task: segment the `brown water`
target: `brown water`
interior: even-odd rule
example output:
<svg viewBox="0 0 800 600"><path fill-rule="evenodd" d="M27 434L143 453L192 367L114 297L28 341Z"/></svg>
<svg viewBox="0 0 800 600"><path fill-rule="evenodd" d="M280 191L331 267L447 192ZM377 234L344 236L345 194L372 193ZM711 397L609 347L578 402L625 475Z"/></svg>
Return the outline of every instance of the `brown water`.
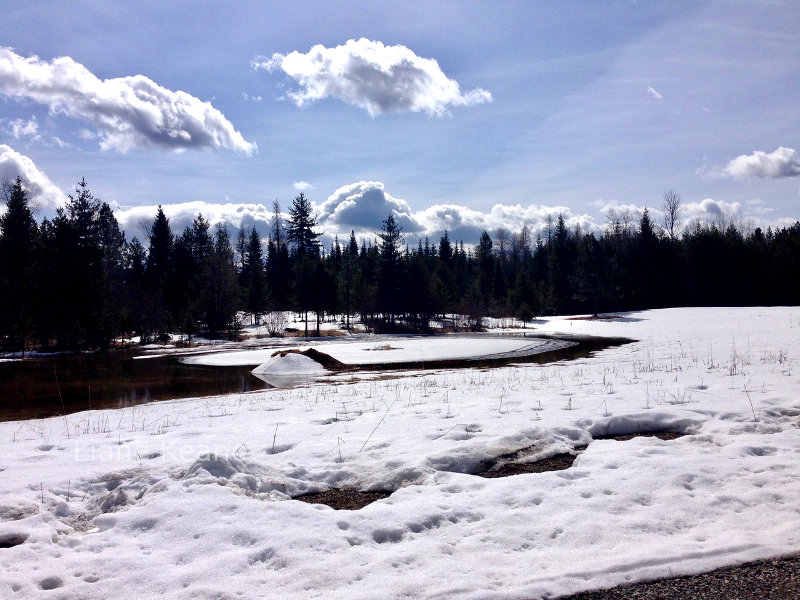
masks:
<svg viewBox="0 0 800 600"><path fill-rule="evenodd" d="M164 357L135 359L133 352L116 351L90 354L68 354L0 363L0 421L40 418L93 409L120 408L154 401L249 391L271 387L250 373L253 367L212 367L182 364L177 357Z"/></svg>

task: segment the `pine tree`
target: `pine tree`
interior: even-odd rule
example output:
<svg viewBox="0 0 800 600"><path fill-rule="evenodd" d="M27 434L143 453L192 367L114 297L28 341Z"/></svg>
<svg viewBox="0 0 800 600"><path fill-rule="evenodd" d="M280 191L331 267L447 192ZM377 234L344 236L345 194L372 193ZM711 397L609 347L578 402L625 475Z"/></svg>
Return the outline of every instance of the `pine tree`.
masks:
<svg viewBox="0 0 800 600"><path fill-rule="evenodd" d="M350 331L350 317L352 312L353 296L353 290L358 264L358 245L355 236L354 231L351 231L348 245L344 248L342 260L343 261L342 276L343 296L347 331Z"/></svg>
<svg viewBox="0 0 800 600"><path fill-rule="evenodd" d="M45 255L43 282L46 286L43 310L50 314L41 320L43 340L53 336L59 346L70 348L83 347L107 347L115 333L119 330L120 306L118 299L113 297L121 279L122 251L125 241L110 206L93 197L84 179L78 185L76 196L70 196L66 207L58 210L52 222L43 223L43 251Z"/></svg>
<svg viewBox="0 0 800 600"><path fill-rule="evenodd" d="M244 264L247 242L247 236L244 223L241 223L237 231L236 252L236 262L240 275Z"/></svg>
<svg viewBox="0 0 800 600"><path fill-rule="evenodd" d="M441 260L445 265L449 266L451 261L453 257L453 253L452 246L448 237L447 231L444 231L443 235L440 239L439 246L439 250L438 254Z"/></svg>
<svg viewBox="0 0 800 600"><path fill-rule="evenodd" d="M559 213L555 229L547 246L547 301L549 309L558 314L565 314L570 310L573 293L570 277L574 269L576 257L575 247L565 223L563 216Z"/></svg>
<svg viewBox="0 0 800 600"><path fill-rule="evenodd" d="M491 295L494 270L494 257L492 251L493 243L487 231L483 231L476 249L477 274L473 275L477 278L477 292L479 295L483 306L488 307L489 302Z"/></svg>
<svg viewBox="0 0 800 600"><path fill-rule="evenodd" d="M146 325L146 316L151 308L149 304L149 297L145 285L145 269L147 254L145 248L137 238L133 237L131 241L123 247L123 271L122 302L123 318L121 322L122 332L138 335L143 342L147 339L149 332Z"/></svg>
<svg viewBox="0 0 800 600"><path fill-rule="evenodd" d="M399 246L402 242L401 228L396 222L391 213L382 223L382 231L379 235L381 240L380 253L380 276L378 288L378 309L383 313L385 321L394 324L395 316L400 310L399 300L400 292L401 267Z"/></svg>
<svg viewBox="0 0 800 600"><path fill-rule="evenodd" d="M252 315L255 322L259 322L259 317L266 311L267 303L267 283L263 257L261 238L256 229L252 228L249 236L242 273L242 285L244 296L244 310Z"/></svg>
<svg viewBox="0 0 800 600"><path fill-rule="evenodd" d="M234 254L227 229L224 225L218 223L215 229L213 251L204 270L203 307L203 317L210 335L214 336L224 329L231 331L235 328L235 318L239 303L240 292L238 286Z"/></svg>
<svg viewBox="0 0 800 600"><path fill-rule="evenodd" d="M5 339L10 349L25 351L28 338L32 335L34 328L34 299L39 251L39 231L30 208L28 193L21 178L17 177L16 181L4 191L6 196L6 211L0 218L0 340Z"/></svg>
<svg viewBox="0 0 800 600"><path fill-rule="evenodd" d="M172 286L174 237L169 222L160 205L148 232L149 245L147 255L145 277L145 284L148 294L143 322L143 333L153 331L159 339L166 339L169 330L173 324L169 311L176 303L170 296Z"/></svg>
<svg viewBox="0 0 800 600"><path fill-rule="evenodd" d="M318 239L321 234L314 231L317 226L316 222L312 215L312 207L310 202L302 192L294 200L290 212L287 235L288 239L294 246L294 254L310 254L315 256L319 256L320 244Z"/></svg>

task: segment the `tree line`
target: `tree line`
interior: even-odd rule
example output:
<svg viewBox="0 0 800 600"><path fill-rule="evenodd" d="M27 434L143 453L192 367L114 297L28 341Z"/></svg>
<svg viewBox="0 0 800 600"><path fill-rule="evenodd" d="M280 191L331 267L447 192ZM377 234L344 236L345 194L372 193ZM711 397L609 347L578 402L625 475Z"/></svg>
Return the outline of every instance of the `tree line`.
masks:
<svg viewBox="0 0 800 600"><path fill-rule="evenodd" d="M319 322L326 315L338 315L347 328L356 317L376 330L427 331L431 320L444 320L454 327L479 328L483 316L514 317L526 322L541 314L594 313L688 305L767 305L800 304L800 222L780 229L744 231L734 223L697 223L682 230L680 197L671 191L664 194L663 224L654 223L646 209L637 219L627 211L610 211L604 234L597 235L567 226L562 215L547 219L546 228L534 238L528 229L484 231L473 248L451 241L446 231L438 240L420 239L414 248L405 243L401 228L390 214L372 239L336 239L327 249L322 246L310 202L302 193L294 199L284 220L277 200L266 241L254 227L239 227L233 240L225 224L212 227L200 214L181 232L175 232L160 206L143 241L126 239L109 205L94 197L83 179L54 218L35 222L26 185L20 178L3 188L7 210L0 217L0 343L6 350L108 348L116 338L139 336L143 342L165 340L172 334L237 337L247 322L266 322L272 334L280 334L285 324L274 316L289 310L304 314L308 336L309 314Z"/></svg>

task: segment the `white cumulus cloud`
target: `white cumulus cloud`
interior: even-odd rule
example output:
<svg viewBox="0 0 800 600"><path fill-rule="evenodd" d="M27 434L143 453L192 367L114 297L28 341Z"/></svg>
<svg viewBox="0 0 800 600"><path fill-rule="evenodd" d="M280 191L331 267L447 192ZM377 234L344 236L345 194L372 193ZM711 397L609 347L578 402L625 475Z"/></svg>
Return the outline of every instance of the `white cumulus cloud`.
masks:
<svg viewBox="0 0 800 600"><path fill-rule="evenodd" d="M324 202L315 207L315 214L320 226L324 228L327 235L346 235L353 229L357 235L371 235L380 231L381 223L391 213L404 232L414 237L427 235L435 237L447 231L451 239L471 244L476 243L484 230L492 233L502 227L514 232L520 231L526 225L533 234L544 233L548 225L548 216L554 221L561 213L570 227L580 226L583 231L599 230L590 215L575 215L569 208L562 206L496 204L487 213L457 204L437 204L415 212L406 201L392 196L385 190L383 182L362 181L340 187Z"/></svg>
<svg viewBox="0 0 800 600"><path fill-rule="evenodd" d="M29 157L18 152L7 145L0 143L0 181L8 181L13 182L19 175L27 185L31 200L34 205L44 208L53 208L63 205L66 201L67 197L49 178L46 174L39 169Z"/></svg>
<svg viewBox="0 0 800 600"><path fill-rule="evenodd" d="M501 227L518 233L525 225L534 237L538 234L544 236L548 226L548 217L553 227L559 214L563 216L567 225L571 228L578 226L585 232L598 230L591 215L574 215L569 208L562 206L549 206L537 204L523 205L496 204L487 212L478 211L458 204L432 205L415 215L421 221L426 232L437 234L443 231L448 231L452 239L462 240L466 243L476 243L484 230L491 234Z"/></svg>
<svg viewBox="0 0 800 600"><path fill-rule="evenodd" d="M173 234L180 235L186 227L190 226L199 213L213 226L220 224L226 225L233 238L233 231L243 225L249 228L254 226L263 236L268 234L273 215L271 208L261 204L228 202L222 203L212 203L201 201L192 201L179 203L161 205L165 215L170 221L170 226ZM117 220L129 239L134 236L144 241L157 211L158 206L137 206L114 210Z"/></svg>
<svg viewBox="0 0 800 600"><path fill-rule="evenodd" d="M315 189L313 185L305 181L294 181L293 184L294 189L300 191L306 191L311 189Z"/></svg>
<svg viewBox="0 0 800 600"><path fill-rule="evenodd" d="M391 213L404 231L409 233L422 231L422 225L412 216L412 210L405 200L395 198L386 192L382 182L362 181L340 187L330 195L326 201L314 208L320 226L335 232L347 233L352 229L360 232L367 231L374 232L379 230L381 222Z"/></svg>
<svg viewBox="0 0 800 600"><path fill-rule="evenodd" d="M26 99L47 106L52 114L61 114L90 123L99 130L101 149L125 152L134 148L154 146L176 151L199 148L228 149L248 155L256 151L256 145L246 141L221 112L210 104L182 91L172 91L157 84L143 75L101 80L81 64L68 57L57 58L50 62L43 61L36 56L25 58L15 53L12 49L3 47L0 51L0 95L17 99Z"/></svg>
<svg viewBox="0 0 800 600"><path fill-rule="evenodd" d="M270 71L281 70L299 85L299 89L288 93L289 98L300 107L321 99L332 97L367 110L372 115L393 112L424 112L430 115L444 115L450 106L466 106L493 101L489 91L478 88L463 93L458 82L446 76L435 59L418 57L411 49L401 45L387 46L381 42L360 38L332 48L316 45L306 53L296 51L286 54L275 53L271 58L258 57L252 62L252 66Z"/></svg>
<svg viewBox="0 0 800 600"><path fill-rule="evenodd" d="M742 218L742 206L739 202L730 203L723 201L708 198L701 201L687 203L682 206L685 222L727 223Z"/></svg>
<svg viewBox="0 0 800 600"><path fill-rule="evenodd" d="M656 90L652 87L648 87L647 89L647 93L652 97L656 99L663 99L663 95Z"/></svg>
<svg viewBox="0 0 800 600"><path fill-rule="evenodd" d="M751 154L738 156L729 162L722 172L726 175L737 179L750 178L778 178L800 176L800 159L793 148L781 147L770 153L756 151Z"/></svg>

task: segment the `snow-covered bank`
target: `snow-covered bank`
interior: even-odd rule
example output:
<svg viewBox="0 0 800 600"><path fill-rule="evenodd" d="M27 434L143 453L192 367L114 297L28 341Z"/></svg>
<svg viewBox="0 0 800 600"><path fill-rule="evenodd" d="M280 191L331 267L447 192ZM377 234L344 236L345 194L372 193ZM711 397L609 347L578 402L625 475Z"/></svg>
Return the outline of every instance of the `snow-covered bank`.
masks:
<svg viewBox="0 0 800 600"><path fill-rule="evenodd" d="M549 319L537 324L537 332L606 335L640 340L584 359L556 364L417 372L357 382L342 374L336 384L311 384L301 388L152 404L122 410L86 412L47 420L0 423L0 547L0 590L2 598L213 597L371 598L384 597L537 598L647 578L681 574L800 550L800 308L678 309L640 312L604 321ZM589 444L569 470L486 480L470 474L495 457L529 447L531 460ZM289 497L330 487L396 491L389 497L352 513L294 501ZM595 435L653 430L680 430L689 434L679 439L592 440Z"/></svg>
<svg viewBox="0 0 800 600"><path fill-rule="evenodd" d="M535 353L563 347L559 341L521 337L500 337L485 335L447 335L427 337L397 336L381 336L377 338L352 340L343 342L327 341L308 343L302 346L287 346L286 349L299 350L310 348L325 353L345 365L364 365L414 363L491 358ZM211 366L242 366L257 365L267 360L276 352L275 348L267 348L262 350L224 351L183 358L184 363Z"/></svg>

